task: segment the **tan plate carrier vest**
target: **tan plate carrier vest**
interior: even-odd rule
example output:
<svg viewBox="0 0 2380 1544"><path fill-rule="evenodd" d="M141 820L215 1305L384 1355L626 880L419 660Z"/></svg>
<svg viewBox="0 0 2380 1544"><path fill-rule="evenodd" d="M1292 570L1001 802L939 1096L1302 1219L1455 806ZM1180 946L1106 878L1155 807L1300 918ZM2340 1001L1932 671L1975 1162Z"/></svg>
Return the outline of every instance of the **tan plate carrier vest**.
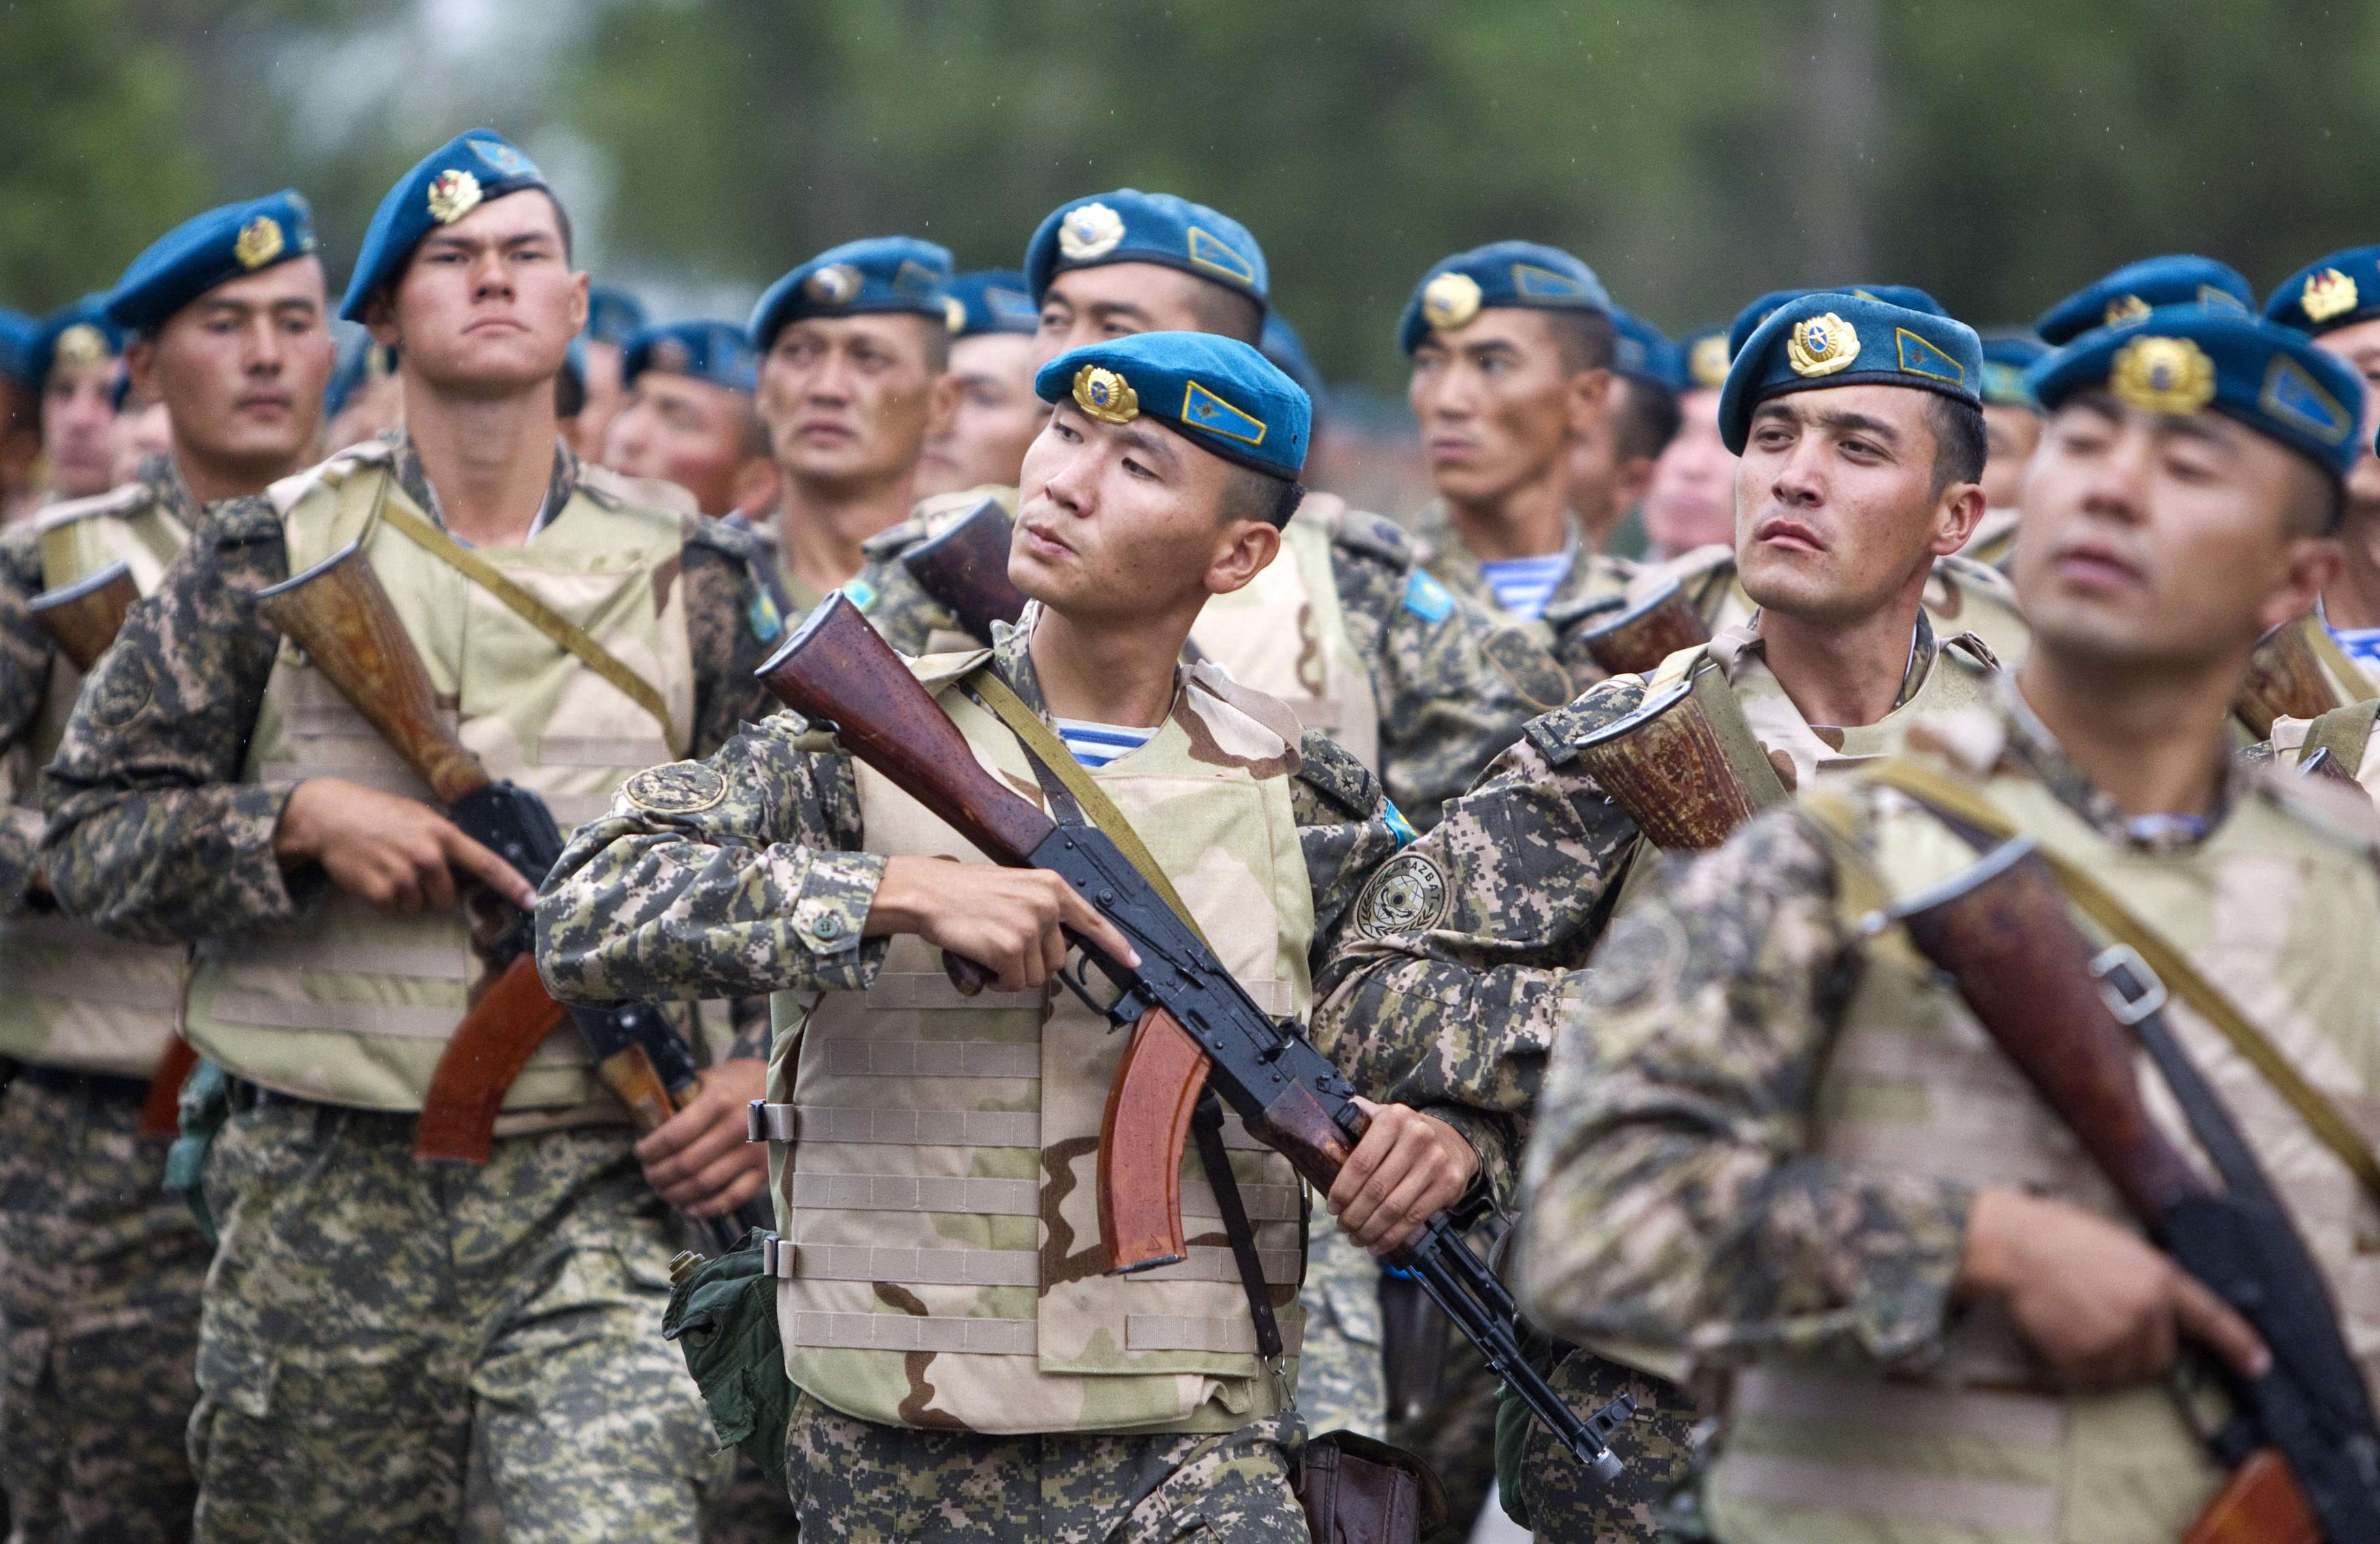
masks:
<svg viewBox="0 0 2380 1544"><path fill-rule="evenodd" d="M373 443L273 486L293 576L358 539L427 667L443 714L491 772L543 796L564 833L608 809L615 788L639 769L684 757L694 704L693 673L681 583L682 517L619 502L607 475L589 467L567 505L525 546L477 553L582 628L663 697L670 727L458 570L372 514L376 496L421 516L386 467L388 450ZM186 1011L186 1034L195 1047L250 1082L326 1103L395 1112L419 1111L433 1070L486 967L471 948L460 912L392 915L324 883L294 922L200 944ZM428 789L336 688L285 641L271 673L242 778L283 785L318 775L341 778L427 801ZM619 1112L566 1023L538 1052L504 1098L505 1112L579 1108ZM500 1120L499 1136L522 1128Z"/></svg>
<svg viewBox="0 0 2380 1544"><path fill-rule="evenodd" d="M1791 1543L1851 1538L1930 1544L2043 1539L2070 1544L2172 1544L2221 1482L2166 1383L2089 1396L2063 1392L1999 1312L1980 1308L1955 1313L1944 1365L1925 1380L1888 1379L1851 1364L1768 1358L1735 1376L1725 1439L1706 1491L1719 1538ZM2087 869L2225 992L2371 1139L2380 1132L2380 998L2362 967L2380 932L2380 879L2369 843L2282 803L2299 798L2256 777L2218 828L2194 849L2158 856L2108 842L2034 781L2003 773L1980 785L2023 832ZM1856 1169L2032 1190L2130 1222L2092 1161L1896 927L1875 939L1817 1090L1815 1149ZM2235 1115L2326 1275L2368 1385L2380 1366L2380 1216L2345 1167L2228 1042L2176 997L2166 1007L2178 1038ZM1874 841L1876 864L1890 894L1908 896L1973 864L1976 850L1905 796L1885 792ZM2192 1152L2178 1110L2143 1060L2143 1088L2165 1126ZM1989 767L1998 725L1981 723L1973 767Z"/></svg>
<svg viewBox="0 0 2380 1544"><path fill-rule="evenodd" d="M1185 1156L1181 1183L1188 1261L1130 1278L1107 1276L1097 1208L1096 1162L1105 1101L1127 1039L1062 990L961 997L943 974L939 950L908 934L892 938L874 985L865 992L779 992L771 1099L780 1101L771 1164L786 1246L779 1251L779 1323L790 1380L832 1407L881 1424L1009 1433L1227 1430L1279 1407L1255 1356L1250 1311L1195 1150ZM1202 668L1188 674L1170 716L1151 742L1090 774L1135 828L1227 967L1270 1014L1303 1017L1310 997L1311 888L1290 797L1296 725L1283 709ZM1293 1364L1304 1328L1293 1301L1303 1270L1303 1194L1293 1168L1226 1115L1225 1137ZM958 833L863 764L855 764L867 851L985 861ZM984 654L913 661L986 768L1037 799L1037 783L1014 735L954 685Z"/></svg>
<svg viewBox="0 0 2380 1544"><path fill-rule="evenodd" d="M185 972L186 948L126 942L62 915L0 917L0 1056L42 1065L130 1078L150 1077L171 1039ZM73 584L120 560L141 594L150 594L189 532L137 482L95 498L55 505L36 516L44 589ZM39 772L57 750L81 684L81 675L62 651L53 650L42 711L28 739L10 756L12 800L20 808L40 808Z"/></svg>

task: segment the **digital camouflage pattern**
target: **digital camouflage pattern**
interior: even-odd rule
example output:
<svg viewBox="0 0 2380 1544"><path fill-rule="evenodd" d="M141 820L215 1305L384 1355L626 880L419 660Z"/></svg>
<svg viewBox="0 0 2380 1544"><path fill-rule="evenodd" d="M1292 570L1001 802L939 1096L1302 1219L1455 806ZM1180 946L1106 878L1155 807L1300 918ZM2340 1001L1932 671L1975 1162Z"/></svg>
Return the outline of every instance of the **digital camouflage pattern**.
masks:
<svg viewBox="0 0 2380 1544"><path fill-rule="evenodd" d="M1534 640L1549 654L1567 675L1572 693L1581 692L1609 675L1586 650L1583 636L1595 625L1637 597L1633 588L1650 573L1648 566L1589 548L1580 540L1572 562L1554 589L1540 617L1532 621L1502 611L1475 558L1464 542L1443 499L1432 501L1418 517L1416 542L1422 566L1450 590L1478 606L1486 614Z"/></svg>
<svg viewBox="0 0 2380 1544"><path fill-rule="evenodd" d="M164 1190L164 1143L138 1137L140 1087L98 1084L61 1092L21 1075L0 1096L0 1473L18 1541L164 1544L188 1538L195 1490L186 1451L201 1285L212 1251L184 1206Z"/></svg>
<svg viewBox="0 0 2380 1544"><path fill-rule="evenodd" d="M116 934L147 942L177 942L271 925L293 917L320 876L283 877L271 845L289 787L237 782L279 639L249 596L288 577L279 517L264 495L215 505L158 591L134 607L115 647L93 671L44 786L51 821L42 858L66 907ZM755 601L764 595L749 536L698 516L686 516L683 582L697 686L693 745L706 754L770 706L752 673L776 641L755 629ZM425 511L438 509L409 442L393 435L401 484ZM559 509L577 484L577 459L558 445L547 509Z"/></svg>
<svg viewBox="0 0 2380 1544"><path fill-rule="evenodd" d="M1419 568L1414 542L1396 526L1381 517L1341 508L1331 520L1330 569L1351 640L1370 678L1379 723L1381 783L1401 812L1419 830L1430 829L1445 803L1466 788L1495 756L1516 738L1524 723L1570 696L1570 683L1537 642L1520 629L1502 626L1472 602L1438 586ZM922 652L934 632L958 633L956 619L910 580L898 554L929 533L920 519L882 533L871 543L871 559L850 590L868 589L865 612L895 649L913 655ZM1317 505L1292 519L1316 518L1323 505Z"/></svg>
<svg viewBox="0 0 2380 1544"><path fill-rule="evenodd" d="M1351 1239L1318 1202L1310 1216L1305 1279L1299 1295L1305 1315L1304 1337L1297 1357L1296 1406L1308 1431L1316 1434L1345 1429L1385 1441L1389 1425L1378 1261Z"/></svg>
<svg viewBox="0 0 2380 1544"><path fill-rule="evenodd" d="M1520 1496L1535 1538L1554 1544L1590 1539L1601 1544L1662 1544L1664 1503L1695 1477L1695 1408L1680 1386L1573 1347L1563 1354L1547 1380L1568 1407L1584 1418L1623 1395L1635 1402L1635 1416L1612 1440L1627 1465L1616 1481L1600 1482L1534 1417L1528 1423L1522 1461Z"/></svg>
<svg viewBox="0 0 2380 1544"><path fill-rule="evenodd" d="M205 1303L190 1447L201 1487L197 1535L201 1541L451 1538L460 1526L475 1431L507 1544L634 1539L695 1541L698 1497L726 1476L701 1399L676 1350L655 1332L669 1293L672 1219L643 1181L625 1126L580 1128L502 1141L485 1168L420 1164L412 1155L413 1121L404 1116L273 1101L233 1115L209 1159L205 1187L224 1234Z"/></svg>
<svg viewBox="0 0 2380 1544"><path fill-rule="evenodd" d="M797 1401L788 1432L786 1464L805 1544L1166 1544L1193 1540L1224 1544L1310 1544L1305 1516L1292 1487L1293 1453L1303 1436L1294 1416L1267 1417L1223 1435L1000 1437L896 1428L843 1416L805 1394Z"/></svg>

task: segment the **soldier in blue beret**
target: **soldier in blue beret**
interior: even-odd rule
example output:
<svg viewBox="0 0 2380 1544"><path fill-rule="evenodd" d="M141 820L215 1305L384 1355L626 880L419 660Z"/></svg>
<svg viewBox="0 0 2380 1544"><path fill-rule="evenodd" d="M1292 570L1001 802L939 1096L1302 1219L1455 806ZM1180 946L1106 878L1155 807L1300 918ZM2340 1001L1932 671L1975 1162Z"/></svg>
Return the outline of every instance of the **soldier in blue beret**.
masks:
<svg viewBox="0 0 2380 1544"><path fill-rule="evenodd" d="M104 294L93 294L44 316L29 352L29 371L37 387L43 464L39 479L41 502L90 497L105 492L114 482L112 428L115 416L115 392L122 371L123 332L104 315Z"/></svg>
<svg viewBox="0 0 2380 1544"><path fill-rule="evenodd" d="M948 414L952 261L945 248L908 237L853 240L821 253L779 278L761 297L749 321L748 340L760 358L759 408L770 432L782 483L777 518L765 535L776 544L780 579L801 613L860 571L863 542L905 518L916 500L920 452L929 434Z"/></svg>
<svg viewBox="0 0 2380 1544"><path fill-rule="evenodd" d="M778 503L778 478L767 431L754 406L758 375L745 328L726 322L690 321L650 326L630 335L622 352L626 401L611 426L603 457L606 465L626 477L672 484L690 494L695 507L710 517L764 524Z"/></svg>
<svg viewBox="0 0 2380 1544"><path fill-rule="evenodd" d="M1684 377L1684 360L1676 345L1644 319L1615 305L1614 381L1608 409L1597 430L1573 450L1570 472L1572 507L1586 540L1597 549L1626 560L1642 555L1645 544L1639 510L1661 455L1675 437L1681 422L1679 397Z"/></svg>
<svg viewBox="0 0 2380 1544"><path fill-rule="evenodd" d="M396 351L372 338L368 329L345 323L346 334L341 342L332 378L325 391L323 444L333 449L343 448L397 428L402 417L402 387L396 367Z"/></svg>
<svg viewBox="0 0 2380 1544"><path fill-rule="evenodd" d="M752 672L781 631L748 534L636 501L617 476L577 459L559 440L553 379L587 313L587 278L571 267L569 225L533 162L491 129L471 129L430 154L392 187L373 219L342 308L398 355L406 426L209 512L206 522L87 680L53 765L59 803L40 859L64 910L148 942L210 944L177 983L183 1033L230 1081L191 1093L194 1130L221 1128L212 1153L189 1153L223 1234L204 1290L197 1407L188 1428L199 1539L452 1538L464 1532L466 1470L484 1480L514 1544L573 1544L593 1534L695 1543L698 1492L722 1476L701 1401L676 1350L653 1335L678 1234L670 1207L721 1213L759 1191L764 1156L743 1142L744 1106L764 1090L765 1015L747 1015L684 1110L641 1136L575 1034L552 1038L511 1081L472 1086L493 1119L487 1162L425 1168L414 1156L418 1117L480 987L522 959L507 947L535 890L511 861L468 836L328 670L285 643L257 595L350 549L377 580L462 744L568 829L612 808L614 791L649 765L710 750L768 711ZM305 259L233 281L253 286L313 266ZM463 1047L476 1059L540 1019ZM213 293L164 325L158 371L176 332ZM327 343L307 395L319 402Z"/></svg>
<svg viewBox="0 0 2380 1544"><path fill-rule="evenodd" d="M40 823L35 787L19 784L0 836L0 1056L17 1069L0 1101L0 1318L58 1348L59 1367L24 1366L0 1392L8 1508L28 1537L176 1538L186 1535L195 1491L186 1452L201 1284L212 1248L185 1204L168 1192L165 1145L140 1135L151 1083L188 1070L173 1054L184 949L120 941L55 912L33 852ZM35 622L31 605L117 572L149 592L197 525L201 504L256 492L302 467L312 451L331 353L324 279L302 199L287 192L205 212L146 248L92 310L127 332L129 391L113 432L158 418L164 443L120 486L93 497L57 501L0 538L0 760L48 761L82 680L81 671ZM71 338L59 335L52 376L73 370ZM93 1337L82 1327L104 1320L110 1332Z"/></svg>
<svg viewBox="0 0 2380 1544"><path fill-rule="evenodd" d="M1983 480L1987 510L1961 555L2006 571L2018 524L2017 500L2026 468L2038 443L2042 423L2041 409L2023 382L2024 371L2049 350L2030 332L2007 332L1983 336L1985 369L1983 397L1988 453Z"/></svg>
<svg viewBox="0 0 2380 1544"><path fill-rule="evenodd" d="M0 528L30 510L34 503L33 475L40 450L38 418L38 383L31 375L31 353L39 327L38 320L26 313L0 306Z"/></svg>
<svg viewBox="0 0 2380 1544"><path fill-rule="evenodd" d="M2121 326L2143 319L2154 309L2179 304L2201 304L2250 315L2257 310L2252 290L2246 279L2230 266L2208 258L2188 254L2168 254L2135 261L2075 291L2044 312L2034 324L2034 331L2048 346L2059 348L2085 332L2103 326Z"/></svg>
<svg viewBox="0 0 2380 1544"><path fill-rule="evenodd" d="M624 400L623 352L631 335L647 325L647 309L634 294L616 285L590 284L589 297L589 315L574 356L581 396L577 413L564 416L575 419L575 444L590 458L600 458L613 420Z"/></svg>
<svg viewBox="0 0 2380 1544"><path fill-rule="evenodd" d="M1757 326L1786 303L1814 294L1828 291L1845 293L1937 316L1949 316L1948 310L1927 292L1916 286L1892 284L1866 284L1827 286L1784 288L1768 292L1743 307L1730 323L1727 334L1728 354L1730 360L1738 354Z"/></svg>
<svg viewBox="0 0 2380 1544"><path fill-rule="evenodd" d="M1047 416L1032 387L1038 314L1021 270L983 270L961 274L951 284L950 411L925 442L916 487L920 497L956 494L974 488L1014 488L1025 451Z"/></svg>
<svg viewBox="0 0 2380 1544"><path fill-rule="evenodd" d="M2365 416L2360 437L2363 451L2347 477L2342 571L2325 590L2318 612L2324 626L2312 635L2343 694L2355 700L2380 691L2380 460L2374 453L2374 433L2380 431L2380 245L2335 252L2302 268L2277 286L2265 308L2265 318L2310 335L2317 346L2343 360L2366 382Z"/></svg>
<svg viewBox="0 0 2380 1544"><path fill-rule="evenodd" d="M1269 299L1269 273L1262 249L1244 225L1215 210L1172 195L1123 188L1063 203L1042 221L1027 245L1024 272L1039 313L1043 357L1121 333L1172 329L1208 332L1257 345Z"/></svg>
<svg viewBox="0 0 2380 1544"><path fill-rule="evenodd" d="M1732 549L1732 491L1734 458L1718 437L1716 407L1731 357L1726 325L1710 325L1682 336L1675 346L1682 382L1678 395L1679 426L1657 463L1641 505L1649 560L1669 564L1693 552L1715 548L1723 553Z"/></svg>

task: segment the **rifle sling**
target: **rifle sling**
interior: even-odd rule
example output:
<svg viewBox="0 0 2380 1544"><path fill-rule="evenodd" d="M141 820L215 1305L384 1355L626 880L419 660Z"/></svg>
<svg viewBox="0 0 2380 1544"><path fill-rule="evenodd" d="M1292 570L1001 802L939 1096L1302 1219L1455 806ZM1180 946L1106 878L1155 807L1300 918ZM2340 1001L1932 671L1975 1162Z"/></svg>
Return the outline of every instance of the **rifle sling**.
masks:
<svg viewBox="0 0 2380 1544"><path fill-rule="evenodd" d="M2335 693L2341 694L2341 705L2361 699L2370 695L2363 671L2341 648L2319 615L2309 614L2300 622L2314 655L2331 679L2330 684Z"/></svg>
<svg viewBox="0 0 2380 1544"><path fill-rule="evenodd" d="M2319 750L2328 749L2338 770L2352 779L2362 765L2374 730L2374 708L2369 699L2325 713L2310 723L2304 741L2296 753L2300 768Z"/></svg>
<svg viewBox="0 0 2380 1544"><path fill-rule="evenodd" d="M2305 1122L2313 1134L2355 1176L2370 1197L2380 1203L2380 1160L2330 1100L2307 1081L2262 1031L2184 956L2082 868L2045 845L2039 849L2070 900L2118 941L2131 947L2167 986L2227 1039ZM1868 768L1864 776L1905 793L1937 813L1967 822L2004 840L2018 833L2016 826L1997 805L1967 786L1912 760L1896 758Z"/></svg>
<svg viewBox="0 0 2380 1544"><path fill-rule="evenodd" d="M651 715L661 726L665 743L674 748L681 745L662 693L621 661L591 635L502 572L498 567L429 520L398 505L382 502L377 513L421 549L460 572Z"/></svg>

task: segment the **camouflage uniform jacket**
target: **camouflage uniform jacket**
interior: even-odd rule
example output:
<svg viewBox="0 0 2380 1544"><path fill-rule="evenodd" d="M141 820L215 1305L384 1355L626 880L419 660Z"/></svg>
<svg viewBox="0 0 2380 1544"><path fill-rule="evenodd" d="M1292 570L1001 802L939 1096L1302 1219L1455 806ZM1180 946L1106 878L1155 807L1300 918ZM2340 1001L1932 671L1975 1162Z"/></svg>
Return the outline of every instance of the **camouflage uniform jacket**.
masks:
<svg viewBox="0 0 2380 1544"><path fill-rule="evenodd" d="M9 779L25 779L24 787L0 789L0 796L14 795L25 800L20 806L0 796L0 912L24 912L42 824L31 795L41 769L15 754L31 738L44 709L56 645L30 612L27 602L48 588L42 561L38 521L30 518L0 534L0 766ZM144 492L143 503L159 506L186 530L197 526L198 510L168 456L155 456L144 460L134 480Z"/></svg>
<svg viewBox="0 0 2380 1544"><path fill-rule="evenodd" d="M1503 611L1485 577L1479 562L1463 541L1443 500L1432 502L1419 516L1416 541L1423 567L1451 590L1475 604L1491 616L1525 633L1550 652L1569 675L1572 690L1580 692L1609 675L1586 650L1582 637L1591 626L1637 598L1633 582L1649 571L1643 565L1587 548L1580 539L1570 565L1549 597L1541 616L1534 621Z"/></svg>
<svg viewBox="0 0 2380 1544"><path fill-rule="evenodd" d="M252 592L288 577L280 517L267 495L213 505L158 591L134 607L117 642L91 675L44 785L49 820L41 857L67 909L129 939L169 943L266 927L296 915L322 877L313 869L285 876L273 852L273 836L293 785L241 782L244 760L281 638L253 605ZM775 639L760 636L762 584L750 538L699 516L686 516L682 569L697 687L692 743L708 750L724 743L745 721L763 716L771 701L752 674ZM425 512L439 510L409 439L394 437L400 484ZM558 445L545 509L558 511L577 488L578 460Z"/></svg>
<svg viewBox="0 0 2380 1544"><path fill-rule="evenodd" d="M852 759L838 749L816 748L799 716L782 712L747 728L709 760L651 770L628 781L608 816L580 826L555 868L538 906L539 963L550 988L569 1002L753 995L790 990L868 991L884 959L886 941L861 936L886 860L868 850ZM1374 777L1334 743L1307 732L1290 792L1312 887L1316 922L1311 958L1318 966L1346 931L1350 905L1368 874L1396 850L1404 833ZM1461 1100L1400 1096L1456 1125L1488 1164L1503 1157L1507 1138L1497 1116L1461 1109ZM1036 712L1043 710L1023 629L1003 628L993 656L998 672ZM1400 1063L1392 1047L1367 1047L1366 1072ZM1382 1089L1356 1076L1358 1090L1385 1099Z"/></svg>
<svg viewBox="0 0 2380 1544"><path fill-rule="evenodd" d="M1592 688L1566 707L1535 720L1472 791L1448 807L1440 824L1382 868L1357 901L1345 944L1316 980L1315 1041L1339 1060L1364 1059L1374 1041L1428 1051L1414 1076L1467 1103L1524 1119L1538 1100L1547 1052L1570 1017L1588 959L1609 919L1639 838L1633 821L1585 770L1572 748L1578 739L1627 715L1641 699L1642 677L1627 675ZM1942 650L1921 612L1895 711L1912 702L1933 673Z"/></svg>
<svg viewBox="0 0 2380 1544"><path fill-rule="evenodd" d="M1810 1154L1815 1097L1865 958L1865 942L1839 904L1836 852L1798 806L1765 812L1712 854L1670 869L1663 891L1629 908L1596 956L1577 1017L1557 1042L1525 1163L1529 1208L1519 1280L1524 1312L1560 1334L1649 1342L1718 1361L1777 1353L1852 1356L1916 1373L1941 1356L1973 1192L1961 1183L1853 1166ZM2096 833L2132 851L2175 851L2194 838L2168 829L2140 833L2024 709L2005 677L1995 708L1940 721L1945 735L1980 723L1997 736L1996 772L2036 782ZM1855 784L1844 788L1865 833L1888 790ZM2212 819L2217 828L2243 791L2233 775Z"/></svg>

